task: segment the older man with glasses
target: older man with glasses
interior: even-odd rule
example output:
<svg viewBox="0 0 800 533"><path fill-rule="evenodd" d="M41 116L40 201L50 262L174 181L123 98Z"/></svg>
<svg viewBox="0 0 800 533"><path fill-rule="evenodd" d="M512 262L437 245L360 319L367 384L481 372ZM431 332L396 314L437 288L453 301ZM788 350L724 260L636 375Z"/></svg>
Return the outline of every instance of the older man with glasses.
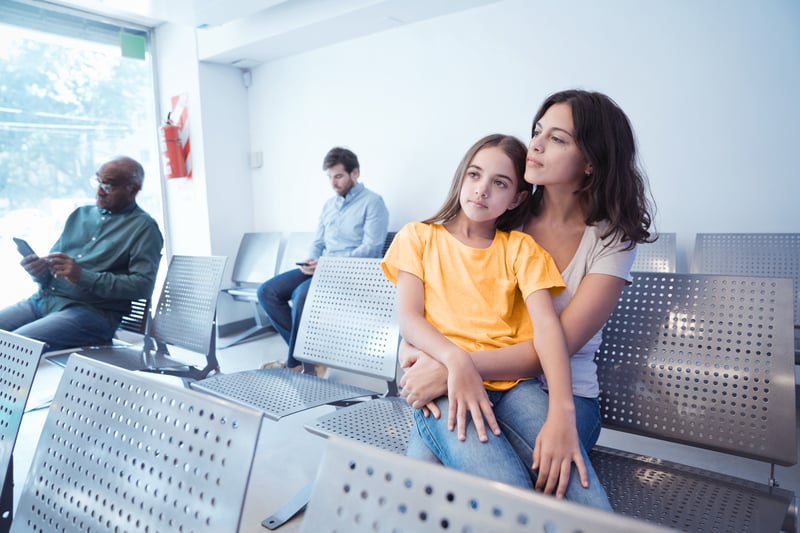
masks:
<svg viewBox="0 0 800 533"><path fill-rule="evenodd" d="M102 165L91 182L96 188L96 204L79 207L68 217L61 236L46 256L40 257L34 253L25 255L20 264L40 286L38 292L29 298L0 311L0 328L48 343L47 351L110 342L123 316L129 311L131 301L151 297L163 246L163 238L155 220L136 204L135 199L143 184L144 170L138 162L128 157L118 157Z"/></svg>

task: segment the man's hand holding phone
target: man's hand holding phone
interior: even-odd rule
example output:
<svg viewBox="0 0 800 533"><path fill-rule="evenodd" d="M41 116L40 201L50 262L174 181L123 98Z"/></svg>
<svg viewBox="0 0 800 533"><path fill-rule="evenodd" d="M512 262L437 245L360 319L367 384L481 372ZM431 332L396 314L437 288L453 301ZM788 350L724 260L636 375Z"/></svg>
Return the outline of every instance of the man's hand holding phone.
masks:
<svg viewBox="0 0 800 533"><path fill-rule="evenodd" d="M19 252L23 257L20 264L30 276L36 279L40 279L48 273L50 267L48 259L38 257L30 245L23 239L14 237L13 239Z"/></svg>
<svg viewBox="0 0 800 533"><path fill-rule="evenodd" d="M317 260L310 259L306 259L305 261L298 262L296 263L303 274L309 276L313 275L317 264Z"/></svg>

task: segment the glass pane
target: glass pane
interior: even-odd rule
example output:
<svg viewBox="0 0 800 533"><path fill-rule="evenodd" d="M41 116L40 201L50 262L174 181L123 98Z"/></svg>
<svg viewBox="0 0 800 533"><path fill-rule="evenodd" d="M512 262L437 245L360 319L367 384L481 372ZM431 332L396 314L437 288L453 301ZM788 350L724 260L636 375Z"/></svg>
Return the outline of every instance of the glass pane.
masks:
<svg viewBox="0 0 800 533"><path fill-rule="evenodd" d="M152 69L149 53L144 60L121 57L119 42L110 44L59 35L0 23L0 193L0 273L3 279L0 306L5 306L33 294L38 288L19 265L20 257L11 237L24 237L39 255L46 255L56 240L69 213L80 205L93 204L95 191L88 182L101 164L117 155L127 155L141 161L146 173L144 186L136 201L159 222L163 234L157 128L154 112Z"/></svg>

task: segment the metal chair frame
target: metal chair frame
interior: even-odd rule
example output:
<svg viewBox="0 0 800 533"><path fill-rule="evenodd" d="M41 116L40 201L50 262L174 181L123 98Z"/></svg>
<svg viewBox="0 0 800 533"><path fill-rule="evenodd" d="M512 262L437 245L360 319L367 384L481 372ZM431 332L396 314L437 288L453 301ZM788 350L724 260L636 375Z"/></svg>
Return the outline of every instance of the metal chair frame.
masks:
<svg viewBox="0 0 800 533"><path fill-rule="evenodd" d="M187 380L203 379L212 372L220 370L216 355L216 307L226 258L217 256L189 256L175 255L171 260L156 309L141 346L98 346L86 347L70 352L77 353L131 370L138 370L182 377ZM170 356L169 346L185 349L205 357L205 366L201 369ZM70 353L59 353L45 358L61 367L66 366Z"/></svg>
<svg viewBox="0 0 800 533"><path fill-rule="evenodd" d="M259 412L134 372L77 355L70 358L44 426L12 525L13 532L48 531L238 531L263 417Z"/></svg>
<svg viewBox="0 0 800 533"><path fill-rule="evenodd" d="M596 355L603 427L762 461L771 468L766 484L752 482L699 469L597 446L590 455L615 511L685 530L701 530L713 527L731 531L776 531L796 521L793 492L778 488L773 465L791 465L797 462L794 398L794 370L791 355L792 306L791 279L690 274L634 273L634 283L624 289L621 299L604 328L602 344Z"/></svg>
<svg viewBox="0 0 800 533"><path fill-rule="evenodd" d="M2 407L0 411L0 473L4 474L0 496L0 531L7 532L12 524L14 505L13 482L13 452L25 408L38 367L40 358L45 348L45 343L2 330L0 330L0 403Z"/></svg>
<svg viewBox="0 0 800 533"><path fill-rule="evenodd" d="M276 272L278 263L282 237L281 232L250 232L243 234L237 253L231 276L234 287L223 288L222 292L227 294L235 300L249 303L253 309L254 325L220 346L221 350L259 337L265 334L276 332L266 317L258 301L256 291L260 284L274 276Z"/></svg>
<svg viewBox="0 0 800 533"><path fill-rule="evenodd" d="M334 437L328 442L300 531L311 533L342 531L352 532L395 531L435 532L444 531L505 531L623 532L650 533L669 531L656 525L503 484L489 481L454 470Z"/></svg>

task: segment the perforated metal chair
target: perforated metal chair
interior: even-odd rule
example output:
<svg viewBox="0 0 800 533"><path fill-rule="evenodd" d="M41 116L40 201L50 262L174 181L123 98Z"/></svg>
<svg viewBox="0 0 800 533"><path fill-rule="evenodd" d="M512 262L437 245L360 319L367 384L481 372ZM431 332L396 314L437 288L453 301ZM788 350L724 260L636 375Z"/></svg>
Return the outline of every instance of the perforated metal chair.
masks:
<svg viewBox="0 0 800 533"><path fill-rule="evenodd" d="M676 233L660 233L656 241L651 243L638 244L636 257L632 267L632 271L655 272L675 272L677 260L676 241Z"/></svg>
<svg viewBox="0 0 800 533"><path fill-rule="evenodd" d="M554 532L618 532L655 533L669 530L648 523L473 476L451 469L391 453L350 441L333 438L328 442L300 531L311 533L346 531L350 533L385 531L439 532L444 531L475 532L502 532L527 531Z"/></svg>
<svg viewBox="0 0 800 533"><path fill-rule="evenodd" d="M231 277L234 286L221 290L237 301L248 302L252 306L255 324L220 346L221 350L259 337L267 333L275 333L274 329L261 308L257 298L256 292L260 284L274 276L277 268L282 236L280 232L253 232L243 234L237 253Z"/></svg>
<svg viewBox="0 0 800 533"><path fill-rule="evenodd" d="M791 353L792 292L789 279L685 274L634 273L634 284L625 288L619 303L608 321L596 357L601 393L601 411L604 427L762 461L770 472L764 484L665 461L597 446L590 456L616 512L689 531L781 531L783 526L796 527L796 510L793 506L794 493L777 487L773 465L794 465L797 460L797 450L794 396L794 371Z"/></svg>
<svg viewBox="0 0 800 533"><path fill-rule="evenodd" d="M696 237L691 272L699 273L790 278L794 281L793 295L795 346L795 364L800 364L800 233L698 233Z"/></svg>
<svg viewBox="0 0 800 533"><path fill-rule="evenodd" d="M320 365L386 381L390 393L396 393L395 381L399 332L395 303L395 287L385 277L380 268L380 259L328 257L320 258L311 283L299 328L294 357L306 365ZM283 368L268 368L213 376L190 384L192 388L260 409L269 419L276 420L294 413L322 405L380 395L375 391Z"/></svg>
<svg viewBox="0 0 800 533"><path fill-rule="evenodd" d="M216 307L226 258L211 256L184 256L176 255L171 260L161 292L159 302L144 339L143 346L103 346L85 347L74 352L130 370L139 370L183 377L190 380L201 379L220 368L216 358L215 331ZM172 357L169 352L169 345L184 349L206 358L205 366L201 369ZM61 353L45 358L49 361L65 367L70 353Z"/></svg>
<svg viewBox="0 0 800 533"><path fill-rule="evenodd" d="M13 451L28 397L38 368L40 358L46 344L0 329L0 411L0 473L4 474L0 496L0 531L8 531L13 517Z"/></svg>
<svg viewBox="0 0 800 533"><path fill-rule="evenodd" d="M287 236L283 250L282 250L277 273L281 273L298 268L296 262L304 260L309 258L309 252L315 236L315 232L290 232Z"/></svg>
<svg viewBox="0 0 800 533"><path fill-rule="evenodd" d="M136 373L76 355L69 360L43 428L12 526L13 532L88 531L190 531L204 532L238 531L245 496L263 417L259 412Z"/></svg>

